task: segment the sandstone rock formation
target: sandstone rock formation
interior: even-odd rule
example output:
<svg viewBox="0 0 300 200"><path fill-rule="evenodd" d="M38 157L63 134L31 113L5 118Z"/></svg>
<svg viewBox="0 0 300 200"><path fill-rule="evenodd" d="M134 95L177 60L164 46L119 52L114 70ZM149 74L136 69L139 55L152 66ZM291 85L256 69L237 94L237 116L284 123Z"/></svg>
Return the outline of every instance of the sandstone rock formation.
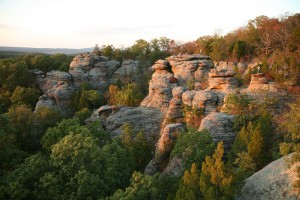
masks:
<svg viewBox="0 0 300 200"><path fill-rule="evenodd" d="M72 108L69 108L72 93L84 83L88 83L94 89L104 92L110 84L115 83L119 80L125 84L129 81L138 78L138 61L128 60L124 60L120 67L120 63L114 60L110 60L104 56L99 56L89 53L83 53L74 57L70 65L69 72L56 71L58 70L48 72L45 77L43 71L35 70L30 71L35 75L38 84L45 96L41 98L37 106L37 107L44 106L49 107L56 106L66 113Z"/></svg>
<svg viewBox="0 0 300 200"><path fill-rule="evenodd" d="M297 191L293 188L293 184L297 179L296 166L300 166L299 162L293 165L289 169L288 159L292 156L290 155L281 158L277 160L272 162L261 170L257 172L245 180L245 184L241 191L241 194L235 199L240 200L266 199L281 200L296 200L300 199L300 196L297 195Z"/></svg>
<svg viewBox="0 0 300 200"><path fill-rule="evenodd" d="M147 97L141 102L140 107L136 108L121 107L119 110L108 106L102 107L93 114L94 119L99 119L103 120L103 126L114 136L118 135L122 133L121 126L126 123L131 123L136 130L144 130L149 141L156 143L156 148L155 157L150 161L145 170L145 173L150 174L163 170L167 173L180 174L184 164L181 160L171 160L167 163L169 154L176 140L178 132L184 130L189 124L183 112L186 106L201 112L201 116L195 119L199 123L192 123L199 131L207 129L215 142L223 141L225 150L227 153L237 133L233 129L233 124L234 116L219 111L224 101L225 96L229 94L239 92L238 83L235 77L235 71L237 66L238 71L244 71L248 65L244 63L222 63L218 66L213 67L213 63L208 56L179 54L181 55L172 56L163 60L157 60L151 68L154 72L149 83L149 92ZM121 68L106 74L112 74L114 82L120 74L126 76L129 72L134 74L137 64L135 61L124 61ZM85 73L93 68L80 66ZM86 65L91 65L92 61L87 61ZM130 63L135 63L130 67L126 65ZM102 61L97 65L102 66L104 61ZM206 83L206 88L201 84ZM183 123L184 119L186 123Z"/></svg>
<svg viewBox="0 0 300 200"><path fill-rule="evenodd" d="M175 124L170 124L166 125L162 132L162 133L159 140L158 141L156 147L156 154L159 155L165 154L170 152L173 147L175 142L181 131L185 130L185 128L183 124L181 123L173 123Z"/></svg>
<svg viewBox="0 0 300 200"><path fill-rule="evenodd" d="M233 129L233 122L234 116L224 113L216 112L212 112L201 121L201 124L198 130L200 131L205 129L208 130L212 137L214 142L218 142L223 141L224 145L224 150L228 152L229 149L230 151L230 147L233 142L236 135L235 131Z"/></svg>
<svg viewBox="0 0 300 200"><path fill-rule="evenodd" d="M179 135L182 131L186 129L184 125L181 123L177 123L173 124L170 124L166 125L164 129L161 132L160 137L156 145L155 156L148 164L145 169L145 173L151 175L155 174L156 172L160 171L165 167L164 164L166 160L167 160L170 153L170 152L174 146L176 140ZM178 166L174 164L174 165L169 166L169 171L174 171L170 168Z"/></svg>
<svg viewBox="0 0 300 200"><path fill-rule="evenodd" d="M248 87L248 91L255 92L261 90L267 91L270 92L278 92L278 90L275 83L269 83L265 77L266 76L262 73L257 73L259 74L252 74L251 77L251 81Z"/></svg>
<svg viewBox="0 0 300 200"><path fill-rule="evenodd" d="M69 113L71 110L70 103L71 105L71 99L74 92L74 87L71 85L65 82L61 81L62 82L59 82L52 88L47 91L47 96L53 100L58 107L59 108L67 113Z"/></svg>
<svg viewBox="0 0 300 200"><path fill-rule="evenodd" d="M71 61L69 72L72 76L73 77L74 87L78 88L84 82L88 82L93 88L103 90L108 87L110 83L110 79L114 71L115 72L119 66L119 62L112 60L108 60L108 58L103 56L98 56L93 54L87 53L84 54L81 54L74 57L72 63Z"/></svg>
<svg viewBox="0 0 300 200"><path fill-rule="evenodd" d="M214 92L206 90L201 90L203 91L186 91L182 96L183 103L188 106L190 106L194 108L203 109L206 115L207 115L212 112L215 112L217 107L219 98L218 97Z"/></svg>
<svg viewBox="0 0 300 200"><path fill-rule="evenodd" d="M173 157L168 163L168 164L165 169L164 168L163 174L165 174L173 176L179 176L183 174L184 170L184 164L182 160L183 159L181 159L177 157Z"/></svg>
<svg viewBox="0 0 300 200"><path fill-rule="evenodd" d="M135 60L128 59L124 59L122 63L122 66L115 71L114 72L112 76L112 78L111 82L117 83L116 82L119 80L123 82L123 83L127 83L133 80L137 80L136 79L138 76L138 71L139 61Z"/></svg>
<svg viewBox="0 0 300 200"><path fill-rule="evenodd" d="M202 81L203 78L205 78L211 68L213 67L210 59L208 56L198 55L180 55L176 56L172 56L164 60L159 60L151 67L155 71L149 84L149 93L147 97L142 101L141 106L160 108L162 111L166 111L168 107L170 102L173 98L172 91L174 87L181 86L186 87L187 80L196 81Z"/></svg>
<svg viewBox="0 0 300 200"><path fill-rule="evenodd" d="M36 111L40 108L42 107L46 107L51 108L58 109L57 105L55 103L52 99L45 95L43 95L39 97L39 100L36 105L35 110Z"/></svg>
<svg viewBox="0 0 300 200"><path fill-rule="evenodd" d="M210 73L209 72L208 84L209 86L207 87L211 90L215 90L220 91L227 93L231 92L237 88L238 87L238 83L236 79L235 77L234 79L235 72L231 70L226 70L218 68L216 69L212 69Z"/></svg>

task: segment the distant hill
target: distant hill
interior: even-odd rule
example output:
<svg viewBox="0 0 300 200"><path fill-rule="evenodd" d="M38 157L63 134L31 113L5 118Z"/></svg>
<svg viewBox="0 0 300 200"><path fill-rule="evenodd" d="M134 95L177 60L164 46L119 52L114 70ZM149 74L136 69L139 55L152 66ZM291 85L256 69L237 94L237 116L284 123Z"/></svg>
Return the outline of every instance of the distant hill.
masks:
<svg viewBox="0 0 300 200"><path fill-rule="evenodd" d="M93 51L93 47L89 48L76 49L64 48L39 48L21 47L16 47L0 46L0 54L15 53L13 54L31 53L37 53L54 54L59 53L71 55L80 53L85 52L89 52Z"/></svg>

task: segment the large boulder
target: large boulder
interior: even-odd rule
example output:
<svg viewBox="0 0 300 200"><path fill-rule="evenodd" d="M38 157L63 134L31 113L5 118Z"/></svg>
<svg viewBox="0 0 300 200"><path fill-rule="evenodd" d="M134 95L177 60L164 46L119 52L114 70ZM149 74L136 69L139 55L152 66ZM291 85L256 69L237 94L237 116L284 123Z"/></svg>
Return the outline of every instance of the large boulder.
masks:
<svg viewBox="0 0 300 200"><path fill-rule="evenodd" d="M112 137L118 136L118 135L122 134L122 126L127 123L131 124L136 131L144 131L149 141L155 142L158 140L160 131L160 125L163 119L163 116L160 110L154 108L140 107L122 107L117 110L113 112L103 121L103 125L106 130L110 133Z"/></svg>
<svg viewBox="0 0 300 200"><path fill-rule="evenodd" d="M234 78L235 72L231 70L226 70L218 68L216 69L212 69L210 73L209 72L208 84L208 88L211 90L221 91L225 93L229 93L236 89L238 87L238 83L235 77Z"/></svg>
<svg viewBox="0 0 300 200"><path fill-rule="evenodd" d="M51 108L55 109L59 109L58 108L54 101L46 95L43 95L39 97L39 100L36 105L35 110L36 111L43 107Z"/></svg>
<svg viewBox="0 0 300 200"><path fill-rule="evenodd" d="M172 72L174 73L174 77L178 79L180 85L185 85L188 80L191 80L200 81L207 75L209 71L213 66L213 64L209 57L207 56L202 55L198 54L191 55L185 54L180 54L176 56L172 56L166 59L169 63L171 67Z"/></svg>
<svg viewBox="0 0 300 200"><path fill-rule="evenodd" d="M138 76L138 71L139 61L135 60L128 59L124 59L120 68L113 72L112 78L112 82L116 83L119 79L122 83L126 84L133 80L137 80L136 79Z"/></svg>
<svg viewBox="0 0 300 200"><path fill-rule="evenodd" d="M236 132L233 129L234 121L233 123L234 117L235 116L226 114L227 113L212 112L202 120L200 126L198 130L200 131L204 130L208 130L212 137L214 142L217 143L221 141L223 141L224 145L224 149L227 153L229 151L232 144L236 136Z"/></svg>
<svg viewBox="0 0 300 200"><path fill-rule="evenodd" d="M297 176L297 166L300 167L300 162L293 164L290 169L288 161L291 156L292 155L288 155L281 158L277 160L272 162L265 167L261 170L257 172L245 180L245 184L242 189L240 195L235 199L240 200L251 200L255 199L260 200L270 199L275 200L299 200L300 198L297 194L297 190L293 188L293 184L296 180L300 180Z"/></svg>
<svg viewBox="0 0 300 200"><path fill-rule="evenodd" d="M55 70L48 72L45 77L43 75L42 77L44 78L39 78L38 81L39 86L44 93L45 93L50 89L54 87L60 82L62 81L70 85L71 83L72 85L72 78L70 74L69 73Z"/></svg>
<svg viewBox="0 0 300 200"><path fill-rule="evenodd" d="M73 86L63 81L59 81L57 85L47 91L47 96L55 101L55 103L59 109L66 113L70 113L71 111L70 102L71 104L71 99L75 89L74 88Z"/></svg>
<svg viewBox="0 0 300 200"><path fill-rule="evenodd" d="M145 169L145 173L151 175L155 174L155 173L160 171L164 168L167 163L168 157L172 148L173 148L176 140L179 135L182 131L186 129L184 125L181 123L175 123L173 124L169 124L164 127L165 128L161 130L161 134L159 139L156 145L155 156L148 164ZM170 169L175 166L173 164L172 167L170 165ZM178 168L182 169L182 166Z"/></svg>

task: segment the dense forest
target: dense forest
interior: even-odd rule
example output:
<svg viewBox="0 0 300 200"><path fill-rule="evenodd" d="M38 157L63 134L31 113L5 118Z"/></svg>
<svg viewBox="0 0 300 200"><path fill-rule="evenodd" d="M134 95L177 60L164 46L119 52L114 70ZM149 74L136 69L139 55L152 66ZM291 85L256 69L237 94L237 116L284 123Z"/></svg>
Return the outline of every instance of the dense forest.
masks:
<svg viewBox="0 0 300 200"><path fill-rule="evenodd" d="M60 54L51 55L41 54L26 54L0 59L0 199L190 199L233 199L239 192L245 179L265 166L272 161L295 151L293 162L300 161L300 137L299 133L300 109L299 91L300 77L300 14L285 14L278 18L272 18L261 16L249 21L247 25L239 28L223 36L219 34L199 37L196 41L184 43L163 37L148 41L141 39L128 48L116 48L111 45L95 46L93 53L121 62L125 59L139 60L140 66L145 69L142 80L126 84L119 83L108 87L106 93L101 93L85 84L72 96L72 113L63 113L59 109L45 108L34 109L42 92L36 81L32 71L39 70L45 74L53 70L68 71L73 57ZM250 62L254 60L260 61L261 70L270 79L288 91L286 101L270 98L255 103L249 96L232 94L226 98L231 106L226 108L227 112L235 115L234 126L237 135L230 151L226 155L222 142L215 144L210 134L206 131L199 132L191 126L178 137L169 158L178 157L184 161L184 172L178 176L173 176L162 173L148 175L144 173L144 169L153 156L155 145L148 142L142 131L135 132L129 123L122 126L123 132L120 136L113 137L97 122L86 124L84 121L91 116L93 110L103 105L138 106L147 93L149 76L148 68L158 60L172 55L185 54L208 54L216 64L221 61L234 62ZM246 86L249 81L237 71L236 77ZM300 188L299 180L294 186ZM278 109L279 103L283 105ZM300 178L300 167L298 173Z"/></svg>

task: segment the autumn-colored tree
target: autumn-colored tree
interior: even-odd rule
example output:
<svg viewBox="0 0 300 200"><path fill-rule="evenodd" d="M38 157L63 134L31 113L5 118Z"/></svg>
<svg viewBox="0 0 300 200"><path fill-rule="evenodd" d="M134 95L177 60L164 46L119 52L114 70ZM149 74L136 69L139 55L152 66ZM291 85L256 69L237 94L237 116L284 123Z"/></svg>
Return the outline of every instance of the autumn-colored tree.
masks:
<svg viewBox="0 0 300 200"><path fill-rule="evenodd" d="M200 172L199 172L195 163L193 163L190 170L187 170L185 171L178 189L176 193L176 200L182 200L180 199L187 200L192 200L201 199L201 193L199 188Z"/></svg>

